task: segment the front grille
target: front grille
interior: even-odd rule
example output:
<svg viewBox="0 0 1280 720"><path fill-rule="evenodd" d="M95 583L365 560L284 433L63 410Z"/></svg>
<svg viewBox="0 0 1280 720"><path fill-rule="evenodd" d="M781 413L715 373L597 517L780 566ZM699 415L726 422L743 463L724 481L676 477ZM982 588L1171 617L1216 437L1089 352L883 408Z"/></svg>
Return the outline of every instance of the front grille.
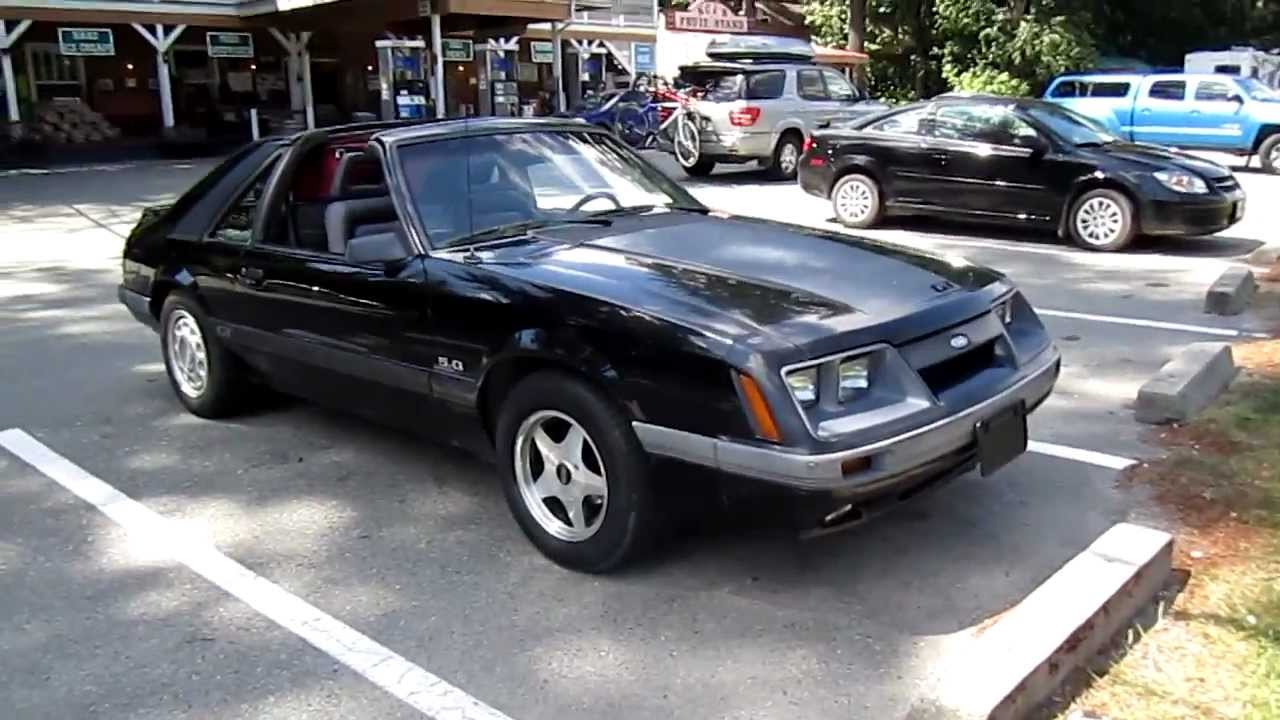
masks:
<svg viewBox="0 0 1280 720"><path fill-rule="evenodd" d="M919 370L919 374L931 391L936 395L961 384L997 364L996 355L996 338L975 346L971 349L930 366Z"/></svg>
<svg viewBox="0 0 1280 720"><path fill-rule="evenodd" d="M1228 193L1236 191L1239 187L1238 181L1233 177L1229 177L1216 179L1212 181L1213 186L1218 190L1224 193Z"/></svg>

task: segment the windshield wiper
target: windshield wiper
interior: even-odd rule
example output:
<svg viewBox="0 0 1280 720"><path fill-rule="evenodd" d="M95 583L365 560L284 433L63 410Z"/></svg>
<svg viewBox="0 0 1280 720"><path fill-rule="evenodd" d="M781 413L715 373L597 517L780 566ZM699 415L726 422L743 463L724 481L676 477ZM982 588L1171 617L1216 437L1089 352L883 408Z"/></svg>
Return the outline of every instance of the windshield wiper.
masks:
<svg viewBox="0 0 1280 720"><path fill-rule="evenodd" d="M654 210L656 206L651 203L646 205L623 206L610 209L593 212L588 215L586 219L637 214L643 214Z"/></svg>
<svg viewBox="0 0 1280 720"><path fill-rule="evenodd" d="M583 217L583 218L529 220L495 226L460 238L449 246L450 250L461 248L465 251L464 261L474 262L480 259L476 252L477 247L529 234L533 231L573 225L589 225L607 227L612 226L612 221L606 218Z"/></svg>

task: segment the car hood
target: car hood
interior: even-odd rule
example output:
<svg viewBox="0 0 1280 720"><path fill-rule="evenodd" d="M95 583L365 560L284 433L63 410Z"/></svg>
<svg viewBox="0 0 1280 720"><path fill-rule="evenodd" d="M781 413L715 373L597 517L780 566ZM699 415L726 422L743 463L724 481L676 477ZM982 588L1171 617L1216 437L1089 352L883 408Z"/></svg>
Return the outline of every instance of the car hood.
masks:
<svg viewBox="0 0 1280 720"><path fill-rule="evenodd" d="M1109 158L1124 160L1145 170L1158 170L1173 167L1194 172L1209 179L1229 178L1232 174L1229 169L1217 163L1199 158L1184 152L1151 144L1115 142L1092 150L1092 152Z"/></svg>
<svg viewBox="0 0 1280 720"><path fill-rule="evenodd" d="M482 262L531 282L591 296L701 330L724 339L756 345L773 341L820 352L848 349L851 343L902 342L985 312L992 298L1006 288L1002 275L957 259L946 259L864 239L764 221L674 212L616 219L612 227L579 226L538 233L533 241L483 253Z"/></svg>

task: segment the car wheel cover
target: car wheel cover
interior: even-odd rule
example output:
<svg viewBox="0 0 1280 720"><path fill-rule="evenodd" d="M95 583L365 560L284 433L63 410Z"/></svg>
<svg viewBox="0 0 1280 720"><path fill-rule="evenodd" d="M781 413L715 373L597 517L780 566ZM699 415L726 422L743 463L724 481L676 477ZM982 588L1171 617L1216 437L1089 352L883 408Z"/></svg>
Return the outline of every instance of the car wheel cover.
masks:
<svg viewBox="0 0 1280 720"><path fill-rule="evenodd" d="M837 189L835 201L836 210L841 219L851 222L864 222L872 213L874 202L874 196L872 190L864 180L853 180L844 183Z"/></svg>
<svg viewBox="0 0 1280 720"><path fill-rule="evenodd" d="M694 120L689 115L685 114L677 120L674 144L675 156L682 166L687 168L695 166L700 158L700 137Z"/></svg>
<svg viewBox="0 0 1280 720"><path fill-rule="evenodd" d="M1074 222L1078 235L1088 244L1094 246L1107 246L1119 240L1124 227L1124 212L1116 201L1106 197L1092 197L1085 201L1076 212Z"/></svg>
<svg viewBox="0 0 1280 720"><path fill-rule="evenodd" d="M608 505L608 485L606 469L594 442L581 425L568 415L554 410L540 410L527 417L517 431L514 450L515 476L522 500L537 524L550 535L565 542L582 542L594 536L602 525Z"/></svg>
<svg viewBox="0 0 1280 720"><path fill-rule="evenodd" d="M1280 171L1280 143L1277 143L1271 148L1268 156L1271 167L1276 171Z"/></svg>
<svg viewBox="0 0 1280 720"><path fill-rule="evenodd" d="M790 175L796 170L799 160L799 151L796 145L792 142L784 142L780 148L778 161L780 170L786 175Z"/></svg>
<svg viewBox="0 0 1280 720"><path fill-rule="evenodd" d="M208 385L208 354L201 330L195 318L186 310L176 309L171 313L168 334L168 343L169 371L180 392L189 398L195 399L202 395Z"/></svg>

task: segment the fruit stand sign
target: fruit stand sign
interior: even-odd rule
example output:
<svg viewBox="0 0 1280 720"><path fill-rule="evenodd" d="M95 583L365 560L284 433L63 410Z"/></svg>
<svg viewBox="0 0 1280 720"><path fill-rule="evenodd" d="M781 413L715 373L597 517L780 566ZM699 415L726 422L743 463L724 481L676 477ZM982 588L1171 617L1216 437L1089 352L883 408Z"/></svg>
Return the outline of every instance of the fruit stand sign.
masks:
<svg viewBox="0 0 1280 720"><path fill-rule="evenodd" d="M686 11L672 13L674 21L672 29L682 31L716 32L725 33L747 33L749 29L748 18L734 14L730 8L714 0L696 0Z"/></svg>

